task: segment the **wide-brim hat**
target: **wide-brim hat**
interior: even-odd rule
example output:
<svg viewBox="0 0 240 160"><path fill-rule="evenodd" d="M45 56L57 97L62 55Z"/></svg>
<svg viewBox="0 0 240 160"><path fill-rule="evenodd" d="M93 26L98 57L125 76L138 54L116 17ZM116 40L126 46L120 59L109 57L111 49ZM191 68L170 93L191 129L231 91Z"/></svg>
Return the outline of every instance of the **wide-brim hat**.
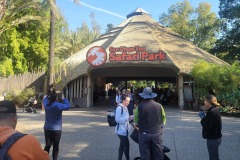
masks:
<svg viewBox="0 0 240 160"><path fill-rule="evenodd" d="M139 93L139 97L140 96L144 99L151 99L157 97L157 94L155 93L153 93L152 89L150 87L146 87L146 89L145 87L142 93Z"/></svg>

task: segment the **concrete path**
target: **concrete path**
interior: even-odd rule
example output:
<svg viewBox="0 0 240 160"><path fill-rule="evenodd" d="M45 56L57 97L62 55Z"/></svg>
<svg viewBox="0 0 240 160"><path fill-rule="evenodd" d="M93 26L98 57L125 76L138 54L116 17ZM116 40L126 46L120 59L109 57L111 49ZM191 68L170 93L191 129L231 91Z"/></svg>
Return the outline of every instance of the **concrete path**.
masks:
<svg viewBox="0 0 240 160"><path fill-rule="evenodd" d="M119 141L118 137L114 133L114 128L108 126L106 119L107 111L110 108L102 107L97 108L93 107L94 108L87 108L71 109L63 113L63 131L60 146L59 160L117 160ZM199 122L200 120L197 116L197 112L186 111L182 111L175 108L166 106L165 108L167 116L167 122L163 137L163 144L170 148L171 152L166 154L173 160L208 160L208 155L206 141L201 136L201 127ZM221 160L238 160L240 156L240 118L222 117L223 121L223 136L222 143L220 147L220 154ZM44 134L43 132L44 114L34 114L22 113L19 110L18 117L19 117L18 122L17 129L22 132L35 135L40 141L44 148ZM130 141L130 151L131 159L139 155L138 149L138 145L131 140Z"/></svg>

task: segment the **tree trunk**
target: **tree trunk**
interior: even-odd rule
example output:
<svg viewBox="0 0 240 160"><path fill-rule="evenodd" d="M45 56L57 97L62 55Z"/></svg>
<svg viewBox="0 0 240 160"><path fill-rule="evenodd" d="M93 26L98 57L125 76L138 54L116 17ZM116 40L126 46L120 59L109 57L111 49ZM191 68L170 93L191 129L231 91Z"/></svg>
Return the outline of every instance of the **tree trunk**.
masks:
<svg viewBox="0 0 240 160"><path fill-rule="evenodd" d="M0 22L3 18L6 10L6 4L7 0L0 0Z"/></svg>
<svg viewBox="0 0 240 160"><path fill-rule="evenodd" d="M51 12L50 29L49 46L49 54L48 71L47 85L49 88L49 85L53 83L54 69L54 56L55 40L55 16L51 7ZM57 1L53 0L54 4L56 4L56 2Z"/></svg>

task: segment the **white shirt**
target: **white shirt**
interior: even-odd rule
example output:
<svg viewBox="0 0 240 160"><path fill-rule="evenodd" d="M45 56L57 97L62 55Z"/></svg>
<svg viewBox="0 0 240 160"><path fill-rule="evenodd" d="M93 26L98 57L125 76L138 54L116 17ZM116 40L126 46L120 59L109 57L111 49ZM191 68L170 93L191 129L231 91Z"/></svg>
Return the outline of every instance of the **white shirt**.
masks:
<svg viewBox="0 0 240 160"><path fill-rule="evenodd" d="M116 95L116 101L117 105L121 103L121 95Z"/></svg>

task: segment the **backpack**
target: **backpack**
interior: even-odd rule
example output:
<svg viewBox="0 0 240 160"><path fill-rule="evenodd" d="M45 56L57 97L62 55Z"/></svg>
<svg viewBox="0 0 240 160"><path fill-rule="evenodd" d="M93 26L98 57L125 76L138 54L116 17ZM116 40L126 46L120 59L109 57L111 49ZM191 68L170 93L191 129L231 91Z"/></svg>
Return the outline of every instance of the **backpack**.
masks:
<svg viewBox="0 0 240 160"><path fill-rule="evenodd" d="M115 113L113 112L108 115L107 116L107 120L110 127L118 125L117 124L117 122L115 120ZM123 107L121 107L122 111L121 109L121 116L123 113Z"/></svg>
<svg viewBox="0 0 240 160"><path fill-rule="evenodd" d="M3 144L0 144L0 160L12 160L10 156L9 156L7 152L8 152L9 148L18 140L24 136L27 135L22 133L17 132L15 133L8 138Z"/></svg>

